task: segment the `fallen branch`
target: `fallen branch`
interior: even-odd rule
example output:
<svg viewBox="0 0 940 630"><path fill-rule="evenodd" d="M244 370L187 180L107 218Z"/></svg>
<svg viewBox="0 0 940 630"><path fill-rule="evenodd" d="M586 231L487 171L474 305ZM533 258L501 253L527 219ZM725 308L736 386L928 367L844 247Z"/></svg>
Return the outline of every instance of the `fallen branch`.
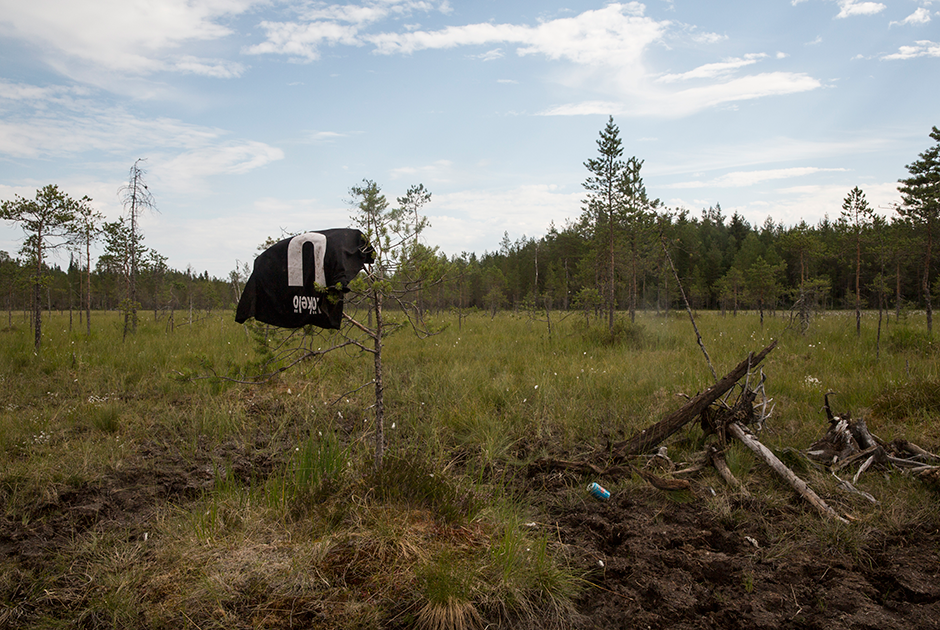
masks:
<svg viewBox="0 0 940 630"><path fill-rule="evenodd" d="M609 478L631 473L636 473L646 481L658 489L666 491L689 490L691 486L688 480L666 479L650 472L636 467L629 462L625 462L621 465L616 465L605 468L586 462L543 458L532 463L531 467L538 469L556 469L571 470L583 474L592 474Z"/></svg>
<svg viewBox="0 0 940 630"><path fill-rule="evenodd" d="M648 452L693 420L733 387L752 368L756 366L776 347L777 341L775 340L756 355L750 355L715 384L693 398L685 405L662 420L625 441L613 445L614 456L620 459L630 456Z"/></svg>
<svg viewBox="0 0 940 630"><path fill-rule="evenodd" d="M802 497L822 514L827 517L843 523L849 522L840 516L803 481L798 477L787 467L766 447L737 422L732 422L727 427L728 433L740 441L792 487Z"/></svg>

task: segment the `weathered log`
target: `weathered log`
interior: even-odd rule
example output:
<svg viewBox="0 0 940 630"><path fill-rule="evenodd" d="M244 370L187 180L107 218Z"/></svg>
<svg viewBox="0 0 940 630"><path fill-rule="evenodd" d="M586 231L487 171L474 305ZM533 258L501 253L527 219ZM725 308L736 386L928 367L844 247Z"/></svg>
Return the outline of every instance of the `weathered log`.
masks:
<svg viewBox="0 0 940 630"><path fill-rule="evenodd" d="M862 451L860 451L846 458L839 460L830 467L830 471L834 473L842 469L859 462L859 461L866 460L874 455L881 447L876 446ZM887 462L887 455L882 451L882 456L885 462Z"/></svg>
<svg viewBox="0 0 940 630"><path fill-rule="evenodd" d="M915 457L920 457L927 461L938 461L940 458L936 455L923 449L915 444L901 438L897 438L891 443L891 447L900 453L906 452Z"/></svg>
<svg viewBox="0 0 940 630"><path fill-rule="evenodd" d="M840 516L803 481L798 477L785 465L766 447L761 443L740 424L733 422L727 426L728 433L740 441L782 478L802 497L822 514L827 517L843 523L849 523L846 519Z"/></svg>
<svg viewBox="0 0 940 630"><path fill-rule="evenodd" d="M756 355L751 354L715 384L693 398L682 407L657 423L641 431L627 440L613 445L613 454L620 459L630 456L648 452L696 418L707 408L732 388L752 368L756 366L776 347L777 341L775 340Z"/></svg>
<svg viewBox="0 0 940 630"><path fill-rule="evenodd" d="M876 438L872 436L867 427L867 424L863 417L849 424L848 429L861 449L866 450L879 445Z"/></svg>

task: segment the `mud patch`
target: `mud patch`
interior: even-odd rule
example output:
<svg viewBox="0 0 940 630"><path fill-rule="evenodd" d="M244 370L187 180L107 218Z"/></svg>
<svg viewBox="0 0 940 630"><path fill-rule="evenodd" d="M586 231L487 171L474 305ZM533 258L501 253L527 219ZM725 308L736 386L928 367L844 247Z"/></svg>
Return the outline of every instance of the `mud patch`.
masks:
<svg viewBox="0 0 940 630"><path fill-rule="evenodd" d="M559 537L589 570L591 584L578 603L583 628L716 629L753 628L885 629L940 628L940 523L882 541L859 552L860 560L827 554L809 544L788 544L786 553L781 555L763 528L729 527L719 522L700 500L678 503L644 491L634 498L622 492L605 502L586 500L579 504L550 510Z"/></svg>

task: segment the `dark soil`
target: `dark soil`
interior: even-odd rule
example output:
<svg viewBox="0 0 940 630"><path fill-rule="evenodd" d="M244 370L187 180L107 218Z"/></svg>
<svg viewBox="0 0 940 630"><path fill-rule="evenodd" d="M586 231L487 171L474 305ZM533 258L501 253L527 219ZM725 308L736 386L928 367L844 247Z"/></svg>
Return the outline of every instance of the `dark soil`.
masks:
<svg viewBox="0 0 940 630"><path fill-rule="evenodd" d="M701 487L677 497L648 488L614 494L608 501L598 501L584 493L584 501L570 500L571 487L544 488L545 479L529 479L556 502L546 504L546 525L570 550L575 562L587 569L590 583L578 601L576 625L585 628L701 629L790 628L906 630L940 628L940 522L898 535L869 534L853 553L786 539L773 532L788 532L787 519L796 519L801 507L775 511L748 498L733 506L737 519L718 519L696 493L708 491ZM167 502L184 503L202 494L218 472L213 462L225 461L227 473L247 479L268 475L277 456L269 444L251 449L216 450L184 459L170 449L153 446L105 478L93 484L61 489L53 498L35 506L27 519L0 515L0 554L5 564L38 570L55 556L56 549L88 531L120 531L133 538L146 530L148 520ZM6 618L0 609L0 626L28 627L29 603L5 593ZM569 500L556 500L566 492Z"/></svg>
<svg viewBox="0 0 940 630"><path fill-rule="evenodd" d="M700 501L686 495L678 502L652 490L633 497L620 493L603 502L588 496L578 506L554 509L558 535L593 572L589 579L597 586L585 592L578 604L585 628L702 629L818 628L822 630L857 629L888 630L940 628L940 523L895 537L874 536L853 554L770 538L765 526L721 524ZM784 532L786 514L778 514L774 529Z"/></svg>

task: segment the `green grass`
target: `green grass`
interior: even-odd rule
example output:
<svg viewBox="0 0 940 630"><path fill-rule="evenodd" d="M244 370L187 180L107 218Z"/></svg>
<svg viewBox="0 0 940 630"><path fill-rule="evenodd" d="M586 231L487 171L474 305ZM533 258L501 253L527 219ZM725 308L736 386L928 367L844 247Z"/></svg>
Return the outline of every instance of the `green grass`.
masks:
<svg viewBox="0 0 940 630"><path fill-rule="evenodd" d="M60 313L45 316L43 350L35 354L27 324L0 332L0 491L6 522L39 527L68 512L62 496L84 510L106 501L123 515L110 524L87 522L43 558L50 566L0 565L0 601L7 610L30 610L35 626L231 627L239 619L275 625L283 609L317 610L339 628L395 623L429 628L474 627L514 617L555 623L571 613L581 578L556 540L523 527L540 508L521 475L527 463L545 455L574 459L646 427L712 383L712 375L683 311L667 316L641 312L632 326L622 317L613 336L597 324L585 331L582 317L554 318L553 331L522 314L470 315L459 328L455 316L432 316L440 333L422 341L402 331L387 339L385 352L387 450L383 471L372 471L372 391L371 356L347 349L285 371L265 384L243 385L211 377L214 373L244 379L256 367L259 355L253 337L227 313L217 313L169 332L164 322L142 317L138 333L122 342L118 315L94 313L91 337ZM853 313L818 314L805 337L788 328L785 316L768 317L762 329L756 314L698 313L695 318L718 376L777 338L779 346L762 365L776 410L760 438L774 450L803 449L824 432L823 394L832 390L836 412L865 413L872 432L887 440L901 436L931 451L940 450L940 376L935 347L917 315L889 325L876 358L875 317L866 312L861 339L855 337ZM808 513L790 535L774 529L793 498L744 449L734 445L725 456L733 472L763 503L747 510L721 490L707 505L728 527L757 518L777 540L812 538L824 549L859 557L872 530L899 531L936 512L935 499L913 479L872 475L867 489L881 498L879 506L847 505L860 522L847 532ZM676 461L693 455L702 432L691 427L668 442ZM818 492L836 494L833 479L809 469L805 473ZM139 488L142 505L115 502L130 488ZM714 473L704 473L702 484L723 488ZM330 336L306 341L313 348L330 346ZM570 501L584 488L575 482Z"/></svg>

